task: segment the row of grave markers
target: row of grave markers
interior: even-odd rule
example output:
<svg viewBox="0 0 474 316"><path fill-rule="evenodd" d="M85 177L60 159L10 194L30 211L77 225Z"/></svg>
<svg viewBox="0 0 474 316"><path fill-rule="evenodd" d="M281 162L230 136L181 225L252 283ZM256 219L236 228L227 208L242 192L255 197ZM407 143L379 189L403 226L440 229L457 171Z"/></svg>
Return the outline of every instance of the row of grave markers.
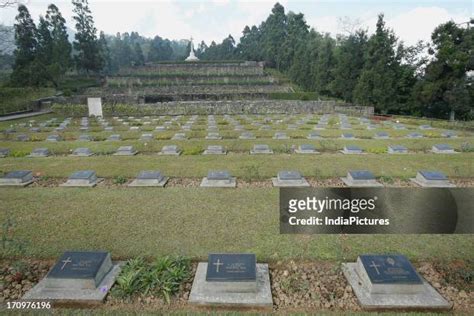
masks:
<svg viewBox="0 0 474 316"><path fill-rule="evenodd" d="M452 304L444 298L420 275L406 257L398 254L384 255L365 254L359 256L356 262L342 263L342 269L347 281L352 288L361 307L365 309L386 309L401 310L414 309L447 310L452 309ZM273 304L268 264L257 262L255 254L243 253L213 253L208 255L208 262L199 262L197 268L188 301L191 305L205 307L220 307L266 309L272 310ZM21 298L27 301L49 301L55 306L62 304L102 303L115 282L120 273L123 262L112 262L110 253L102 251L92 252L84 252L66 251L43 279Z"/></svg>
<svg viewBox="0 0 474 316"><path fill-rule="evenodd" d="M449 180L444 173L437 171L428 171L424 170L417 173L416 177L411 179L412 182L422 187L456 187ZM226 170L214 170L208 172L207 176L202 179L200 187L226 188L235 188L237 184L236 177L231 176L230 172ZM352 170L348 172L346 177L340 179L349 187L379 187L383 185L377 181L373 173L367 170ZM274 187L309 187L310 185L300 172L292 170L279 171L277 176L271 179ZM96 172L91 170L83 170L72 173L66 182L60 185L66 187L93 187L103 180L97 177ZM164 176L162 172L156 171L141 171L133 182L129 186L136 187L140 186L155 187L164 187L168 181L169 177ZM20 186L24 187L34 182L32 171L24 170L8 172L4 177L0 178L0 186Z"/></svg>
<svg viewBox="0 0 474 316"><path fill-rule="evenodd" d="M389 136L389 134L385 132L378 132L371 138L380 140L385 139L402 139L402 137L395 138ZM316 132L312 132L307 135L306 139L337 139L337 137L324 137ZM46 137L43 141L50 142L59 142L64 140L59 134L53 134ZM250 132L244 132L237 138L242 140L250 140L257 139L254 133ZM278 140L288 140L292 138L285 133L281 132L276 132L272 138ZM209 133L203 138L207 140L221 140L224 138L218 133ZM155 140L153 133L144 133L137 139L143 141L151 141ZM364 138L357 138L351 133L344 133L338 138L340 139L361 140L368 140ZM189 140L185 133L177 133L168 139L175 140ZM419 133L410 133L404 137L408 139L417 139L424 138L424 135ZM30 141L30 137L25 134L18 134L15 139L18 141L25 142ZM121 140L121 134L112 134L107 137L106 141L117 141ZM92 137L86 134L82 134L75 140L80 141L93 141ZM449 138L456 138L457 135L446 136L443 132L442 137ZM236 138L226 137L226 139L236 139ZM267 139L264 137L258 137L261 139ZM197 137L191 139L201 139ZM128 140L132 140L129 137ZM159 140L163 140L161 137Z"/></svg>
<svg viewBox="0 0 474 316"><path fill-rule="evenodd" d="M437 154L452 154L459 153L447 144L436 144L432 146L431 152ZM297 146L294 150L295 153L300 154L320 154L320 153L313 144L303 144ZM223 146L217 145L209 145L203 152L204 155L226 155L228 152ZM255 144L249 153L253 155L262 154L274 154L273 150L266 144ZM161 155L170 155L177 156L181 155L182 151L177 145L165 145L158 154ZM138 151L132 146L120 146L113 155L120 156L132 156L138 154ZM43 158L51 155L50 149L43 147L32 149L32 152L26 157L39 158ZM81 157L89 157L95 155L88 147L80 147L73 150L70 156ZM344 154L364 154L364 150L358 146L354 145L346 145L340 152ZM400 145L391 145L387 147L387 152L390 154L406 154L410 151L404 146ZM10 152L9 148L0 148L0 158L5 158L9 156Z"/></svg>

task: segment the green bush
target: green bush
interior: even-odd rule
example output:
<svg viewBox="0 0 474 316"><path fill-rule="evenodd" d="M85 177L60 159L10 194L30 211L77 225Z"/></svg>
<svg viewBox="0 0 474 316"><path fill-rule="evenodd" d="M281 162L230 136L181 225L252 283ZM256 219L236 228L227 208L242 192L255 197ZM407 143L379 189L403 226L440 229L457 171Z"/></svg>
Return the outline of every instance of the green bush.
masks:
<svg viewBox="0 0 474 316"><path fill-rule="evenodd" d="M112 290L112 295L123 298L130 298L135 295L153 295L163 297L169 304L171 295L175 294L179 289L181 284L189 279L190 275L190 261L182 257L178 257L172 258L167 256L148 263L143 257L128 260L117 279L116 284Z"/></svg>
<svg viewBox="0 0 474 316"><path fill-rule="evenodd" d="M183 155L200 155L202 152L202 148L200 147L195 147L191 148L185 149L183 151Z"/></svg>
<svg viewBox="0 0 474 316"><path fill-rule="evenodd" d="M127 182L127 178L124 176L116 176L113 181L114 184L118 184L121 185L126 183Z"/></svg>

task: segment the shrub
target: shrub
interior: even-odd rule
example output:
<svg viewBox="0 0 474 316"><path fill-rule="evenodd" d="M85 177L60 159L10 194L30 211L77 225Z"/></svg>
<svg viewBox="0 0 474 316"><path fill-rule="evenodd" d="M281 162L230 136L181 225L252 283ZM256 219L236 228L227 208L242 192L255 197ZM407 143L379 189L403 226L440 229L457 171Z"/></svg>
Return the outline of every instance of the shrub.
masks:
<svg viewBox="0 0 474 316"><path fill-rule="evenodd" d="M187 281L190 275L190 263L188 259L181 257L172 258L167 256L157 259L150 263L146 262L142 257L129 260L123 268L112 291L112 295L124 298L130 298L135 295L154 295L163 297L169 304L171 295L175 294L179 290L180 286L183 282Z"/></svg>
<svg viewBox="0 0 474 316"><path fill-rule="evenodd" d="M379 154L386 153L387 151L387 149L383 147L372 147L374 148L370 148L366 151L369 153Z"/></svg>
<svg viewBox="0 0 474 316"><path fill-rule="evenodd" d="M184 149L183 151L183 155L200 155L202 151L202 148L200 147L192 147L194 148Z"/></svg>
<svg viewBox="0 0 474 316"><path fill-rule="evenodd" d="M127 178L124 176L116 176L113 181L114 184L118 184L121 185L126 183L127 182Z"/></svg>
<svg viewBox="0 0 474 316"><path fill-rule="evenodd" d="M10 156L16 158L25 157L30 154L29 153L25 151L12 151L10 154Z"/></svg>
<svg viewBox="0 0 474 316"><path fill-rule="evenodd" d="M469 143L466 142L461 144L461 152L474 152L474 147Z"/></svg>

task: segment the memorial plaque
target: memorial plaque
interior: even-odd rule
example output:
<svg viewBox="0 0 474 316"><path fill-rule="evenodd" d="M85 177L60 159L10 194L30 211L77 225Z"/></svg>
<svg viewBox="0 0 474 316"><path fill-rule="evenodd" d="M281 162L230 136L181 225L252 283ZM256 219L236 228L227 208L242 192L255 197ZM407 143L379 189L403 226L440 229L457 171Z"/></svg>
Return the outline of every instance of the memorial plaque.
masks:
<svg viewBox="0 0 474 316"><path fill-rule="evenodd" d="M69 178L69 179L74 180L87 180L91 181L96 179L96 175L95 171L89 170L85 170L81 171L78 171L73 173Z"/></svg>
<svg viewBox="0 0 474 316"><path fill-rule="evenodd" d="M359 258L372 284L417 284L421 285L423 282L411 264L405 256L401 255L361 255Z"/></svg>
<svg viewBox="0 0 474 316"><path fill-rule="evenodd" d="M301 174L297 171L280 171L278 174L278 180L283 181L288 181L301 180L302 178Z"/></svg>
<svg viewBox="0 0 474 316"><path fill-rule="evenodd" d="M418 133L411 133L407 135L407 137L412 138L422 138L423 136L422 134Z"/></svg>
<svg viewBox="0 0 474 316"><path fill-rule="evenodd" d="M78 140L81 141L90 141L93 139L88 135L82 134L84 135L80 135Z"/></svg>
<svg viewBox="0 0 474 316"><path fill-rule="evenodd" d="M344 147L344 149L346 152L353 153L361 153L362 151L363 150L359 147L354 145L348 145Z"/></svg>
<svg viewBox="0 0 474 316"><path fill-rule="evenodd" d="M161 151L160 154L167 155L179 155L181 151L179 149L177 145L166 145L164 146L163 146Z"/></svg>
<svg viewBox="0 0 474 316"><path fill-rule="evenodd" d="M343 133L342 136L342 138L349 139L350 139L354 138L353 134L349 133Z"/></svg>
<svg viewBox="0 0 474 316"><path fill-rule="evenodd" d="M134 150L133 146L120 146L117 151L114 155L122 155L126 156L138 154L136 153L138 152Z"/></svg>
<svg viewBox="0 0 474 316"><path fill-rule="evenodd" d="M204 150L204 154L224 154L226 153L223 146L217 145L209 145L205 151Z"/></svg>
<svg viewBox="0 0 474 316"><path fill-rule="evenodd" d="M8 156L10 152L10 149L6 148L0 148L0 158L3 158Z"/></svg>
<svg viewBox="0 0 474 316"><path fill-rule="evenodd" d="M49 156L50 152L49 152L48 148L36 148L31 152L30 157L45 157Z"/></svg>
<svg viewBox="0 0 474 316"><path fill-rule="evenodd" d="M18 135L17 135L16 139L18 140L16 141L28 141L29 139L28 135L22 134Z"/></svg>
<svg viewBox="0 0 474 316"><path fill-rule="evenodd" d="M254 145L254 151L269 151L270 149L268 145L264 144L256 144L258 145Z"/></svg>
<svg viewBox="0 0 474 316"><path fill-rule="evenodd" d="M389 146L388 147L388 152L391 153L407 153L408 151L408 150L405 146L397 145L391 145Z"/></svg>
<svg viewBox="0 0 474 316"><path fill-rule="evenodd" d="M377 134L376 132L376 137L379 138L389 138L389 134L386 132L378 132Z"/></svg>
<svg viewBox="0 0 474 316"><path fill-rule="evenodd" d="M453 151L453 149L450 145L446 144L437 144L433 146L436 150L441 151Z"/></svg>
<svg viewBox="0 0 474 316"><path fill-rule="evenodd" d="M231 176L229 172L225 170L221 170L219 171L209 171L207 177L208 180L227 180L231 179Z"/></svg>
<svg viewBox="0 0 474 316"><path fill-rule="evenodd" d="M305 151L312 152L316 151L316 147L314 145L308 144L303 144L299 146L299 148L301 151Z"/></svg>
<svg viewBox="0 0 474 316"><path fill-rule="evenodd" d="M163 178L163 176L160 171L142 171L138 174L137 179L140 180L156 180L161 181Z"/></svg>
<svg viewBox="0 0 474 316"><path fill-rule="evenodd" d="M119 141L121 140L121 136L118 134L112 134L114 135L110 135L107 139L109 141Z"/></svg>
<svg viewBox="0 0 474 316"><path fill-rule="evenodd" d="M148 133L146 134L142 134L140 139L143 140L152 140L153 138L153 134Z"/></svg>
<svg viewBox="0 0 474 316"><path fill-rule="evenodd" d="M209 254L207 268L206 281L211 282L233 282L252 281L256 281L256 256L253 254Z"/></svg>
<svg viewBox="0 0 474 316"><path fill-rule="evenodd" d="M426 180L437 181L444 181L448 180L447 176L443 173L438 171L419 171L419 172Z"/></svg>
<svg viewBox="0 0 474 316"><path fill-rule="evenodd" d="M102 102L101 98L87 98L88 108L89 112L89 116L95 116L102 117L103 115L102 106Z"/></svg>
<svg viewBox="0 0 474 316"><path fill-rule="evenodd" d="M93 152L88 148L76 148L73 152L72 156L73 155L76 156L89 156L93 155Z"/></svg>
<svg viewBox="0 0 474 316"><path fill-rule="evenodd" d="M370 171L366 170L351 170L353 171L349 171L350 176L355 180L374 180L375 178L375 176Z"/></svg>
<svg viewBox="0 0 474 316"><path fill-rule="evenodd" d="M49 135L46 139L46 141L56 142L61 140L61 137L58 135Z"/></svg>
<svg viewBox="0 0 474 316"><path fill-rule="evenodd" d="M30 181L34 178L33 177L32 171L26 170L20 170L16 171L13 171L6 174L3 179L10 180L14 182L22 183Z"/></svg>

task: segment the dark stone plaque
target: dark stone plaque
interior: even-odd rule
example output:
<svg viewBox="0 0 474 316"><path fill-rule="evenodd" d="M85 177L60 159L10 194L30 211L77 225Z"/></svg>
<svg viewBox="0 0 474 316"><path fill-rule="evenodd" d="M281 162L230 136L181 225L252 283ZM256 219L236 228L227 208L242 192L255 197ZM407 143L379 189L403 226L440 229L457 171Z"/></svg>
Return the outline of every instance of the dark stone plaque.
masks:
<svg viewBox="0 0 474 316"><path fill-rule="evenodd" d="M207 177L208 180L229 180L230 178L231 177L229 172L225 170L221 170L219 171L209 171Z"/></svg>
<svg viewBox="0 0 474 316"><path fill-rule="evenodd" d="M399 145L393 145L389 147L394 151L398 152L402 152L407 151L407 148L405 146Z"/></svg>
<svg viewBox="0 0 474 316"><path fill-rule="evenodd" d="M379 132L375 135L378 137L388 137L389 136L388 133L384 132Z"/></svg>
<svg viewBox="0 0 474 316"><path fill-rule="evenodd" d="M19 171L14 171L10 172L5 175L5 178L10 179L20 179L24 181L28 181L29 180L32 178L32 171L24 170L17 170Z"/></svg>
<svg viewBox="0 0 474 316"><path fill-rule="evenodd" d="M107 252L65 252L46 277L50 278L71 279L95 279L99 271L109 255ZM105 271L106 274L109 271Z"/></svg>
<svg viewBox="0 0 474 316"><path fill-rule="evenodd" d="M433 146L438 150L442 150L440 151L447 150L451 150L453 149L450 145L446 144L437 144Z"/></svg>
<svg viewBox="0 0 474 316"><path fill-rule="evenodd" d="M407 258L402 255L361 255L360 259L369 277L372 284L422 284L423 282Z"/></svg>
<svg viewBox="0 0 474 316"><path fill-rule="evenodd" d="M80 180L91 179L95 178L95 171L88 170L84 170L82 171L78 171L73 173L70 177L70 179L76 179Z"/></svg>
<svg viewBox="0 0 474 316"><path fill-rule="evenodd" d="M419 171L420 174L427 180L447 180L447 179L446 175L441 172L437 171Z"/></svg>
<svg viewBox="0 0 474 316"><path fill-rule="evenodd" d="M163 177L161 173L158 171L142 171L138 174L137 179L144 180L157 180L161 181Z"/></svg>
<svg viewBox="0 0 474 316"><path fill-rule="evenodd" d="M254 145L254 150L257 151L267 151L269 150L269 146L265 144L256 144L258 145Z"/></svg>
<svg viewBox="0 0 474 316"><path fill-rule="evenodd" d="M302 176L301 175L298 171L280 171L278 174L278 178L281 180L301 180Z"/></svg>
<svg viewBox="0 0 474 316"><path fill-rule="evenodd" d="M352 170L354 171L349 171L349 172L351 176L354 180L374 180L375 178L371 171L365 170Z"/></svg>
<svg viewBox="0 0 474 316"><path fill-rule="evenodd" d="M300 147L301 150L306 151L315 151L316 149L314 145L308 144L302 144Z"/></svg>
<svg viewBox="0 0 474 316"><path fill-rule="evenodd" d="M354 145L349 145L345 146L345 147L347 151L356 152L360 152L363 150L359 147Z"/></svg>
<svg viewBox="0 0 474 316"><path fill-rule="evenodd" d="M249 281L256 281L256 258L255 254L209 254L208 259L208 264L206 277L206 281L230 282Z"/></svg>
<svg viewBox="0 0 474 316"><path fill-rule="evenodd" d="M353 134L349 133L345 133L341 135L343 136L341 137L346 138L354 138Z"/></svg>

